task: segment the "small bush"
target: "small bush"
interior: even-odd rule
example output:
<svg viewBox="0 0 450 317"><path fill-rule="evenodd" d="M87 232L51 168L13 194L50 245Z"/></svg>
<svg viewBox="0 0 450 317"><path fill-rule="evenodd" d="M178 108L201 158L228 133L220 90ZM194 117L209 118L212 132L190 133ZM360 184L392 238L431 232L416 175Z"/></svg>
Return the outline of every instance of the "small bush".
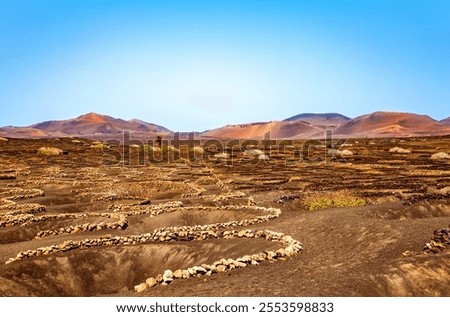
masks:
<svg viewBox="0 0 450 317"><path fill-rule="evenodd" d="M221 153L218 153L214 155L215 158L224 159L228 159L230 158L230 154L225 152Z"/></svg>
<svg viewBox="0 0 450 317"><path fill-rule="evenodd" d="M202 147L198 146L196 146L192 148L192 152L196 153L194 154L198 154L200 155L205 153L205 151Z"/></svg>
<svg viewBox="0 0 450 317"><path fill-rule="evenodd" d="M302 203L306 209L311 210L344 207L350 207L366 205L366 201L353 195L353 194L347 191L338 191L336 192L322 192L312 193L306 194L302 200Z"/></svg>
<svg viewBox="0 0 450 317"><path fill-rule="evenodd" d="M440 152L433 154L431 157L431 159L435 160L442 159L450 159L450 155L444 152Z"/></svg>
<svg viewBox="0 0 450 317"><path fill-rule="evenodd" d="M42 147L38 149L38 155L55 156L61 155L63 154L63 150L58 148L52 147Z"/></svg>
<svg viewBox="0 0 450 317"><path fill-rule="evenodd" d="M257 149L247 149L249 150L245 150L244 153L246 155L255 156L259 156L264 154L265 153L261 150Z"/></svg>
<svg viewBox="0 0 450 317"><path fill-rule="evenodd" d="M161 152L161 148L152 146L147 144L145 144L144 147L143 147L145 151L157 152Z"/></svg>
<svg viewBox="0 0 450 317"><path fill-rule="evenodd" d="M94 143L96 144L92 143L94 144L90 145L90 148L99 149L108 149L109 147L108 145L101 143Z"/></svg>
<svg viewBox="0 0 450 317"><path fill-rule="evenodd" d="M344 150L340 151L342 150L339 150L339 154L342 156L353 156L353 152L349 150L345 149Z"/></svg>
<svg viewBox="0 0 450 317"><path fill-rule="evenodd" d="M175 146L163 146L161 150L163 151L163 153L175 152L177 153L181 151L179 149L174 147Z"/></svg>
<svg viewBox="0 0 450 317"><path fill-rule="evenodd" d="M411 153L411 150L398 147L393 147L395 148L392 148L388 151L391 153L407 154Z"/></svg>

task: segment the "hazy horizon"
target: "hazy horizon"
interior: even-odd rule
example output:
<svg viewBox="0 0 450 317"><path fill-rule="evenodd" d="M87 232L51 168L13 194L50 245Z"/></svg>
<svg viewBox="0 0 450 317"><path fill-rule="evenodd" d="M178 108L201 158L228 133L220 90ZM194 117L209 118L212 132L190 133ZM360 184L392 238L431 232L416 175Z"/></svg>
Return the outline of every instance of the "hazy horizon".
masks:
<svg viewBox="0 0 450 317"><path fill-rule="evenodd" d="M128 120L134 118L157 124L176 131L202 131L230 124L260 121L282 120L300 113L323 113L334 112L353 117L376 111L393 111L426 114L439 121L449 116L450 82L450 2L442 1L377 1L223 1L83 1L43 1L1 1L0 6L0 126L27 126L41 121L67 119L94 112Z"/></svg>

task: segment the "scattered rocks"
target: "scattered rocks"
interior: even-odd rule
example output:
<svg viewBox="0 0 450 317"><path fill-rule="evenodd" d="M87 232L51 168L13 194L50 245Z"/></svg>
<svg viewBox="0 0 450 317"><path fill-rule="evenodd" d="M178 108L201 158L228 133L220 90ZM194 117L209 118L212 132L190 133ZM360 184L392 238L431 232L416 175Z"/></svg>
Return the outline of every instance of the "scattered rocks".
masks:
<svg viewBox="0 0 450 317"><path fill-rule="evenodd" d="M147 284L150 288L156 286L158 283L156 279L152 277L151 277L147 279L146 282Z"/></svg>
<svg viewBox="0 0 450 317"><path fill-rule="evenodd" d="M163 278L163 282L168 284L172 282L174 278L173 273L171 270L166 270L163 275L162 280Z"/></svg>
<svg viewBox="0 0 450 317"><path fill-rule="evenodd" d="M257 266L262 262L267 260L271 261L280 260L284 260L301 252L302 246L300 242L285 234L267 230L243 230L239 231L234 230L221 232L218 236L225 238L229 237L236 238L263 238L272 241L278 241L284 243L286 247L275 250L269 250L256 254L250 255L246 255L237 259L227 259L223 258L209 265L205 264L184 269L179 269L174 272L167 270L161 276L153 279L157 284L164 285L168 285L175 279L184 279L192 277L200 277L204 275L209 276L219 273L224 273L235 269L247 267L249 265ZM195 232L190 233L195 235Z"/></svg>
<svg viewBox="0 0 450 317"><path fill-rule="evenodd" d="M450 224L448 228L444 228L437 230L434 231L434 236L430 242L425 244L423 251L426 253L437 253L443 250L448 246L446 245L450 245Z"/></svg>
<svg viewBox="0 0 450 317"><path fill-rule="evenodd" d="M138 285L137 285L134 287L135 291L139 293L140 292L142 292L148 289L149 287L150 286L146 283L142 283Z"/></svg>

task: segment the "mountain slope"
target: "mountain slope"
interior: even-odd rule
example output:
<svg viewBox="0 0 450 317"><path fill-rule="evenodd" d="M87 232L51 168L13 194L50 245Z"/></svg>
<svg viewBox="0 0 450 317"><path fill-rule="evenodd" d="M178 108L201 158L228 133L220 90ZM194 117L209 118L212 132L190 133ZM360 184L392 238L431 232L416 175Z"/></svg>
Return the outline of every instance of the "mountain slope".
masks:
<svg viewBox="0 0 450 317"><path fill-rule="evenodd" d="M130 131L131 137L141 138L146 137L150 138L158 134L169 134L172 132L164 127L155 124L149 123L135 119L128 121L94 113L89 113L73 119L47 121L26 127L5 127L0 129L0 133L7 137L37 138L48 137L59 137L76 136L90 138L105 139L122 135L124 131Z"/></svg>
<svg viewBox="0 0 450 317"><path fill-rule="evenodd" d="M450 126L450 117L447 118L442 120L441 119L440 123L445 125Z"/></svg>
<svg viewBox="0 0 450 317"><path fill-rule="evenodd" d="M353 119L336 128L334 131L335 136L370 137L412 136L427 135L435 135L450 134L450 128L442 124L426 115L420 115L411 113L391 112L375 112L373 113L364 115Z"/></svg>
<svg viewBox="0 0 450 317"><path fill-rule="evenodd" d="M229 125L216 129L205 132L200 135L203 137L225 138L242 139L248 139L252 138L256 139L260 139L264 138L265 134L270 132L270 138L291 138L296 137L301 138L305 138L321 134L323 130L301 121L272 121L270 122L261 122L236 125Z"/></svg>
<svg viewBox="0 0 450 317"><path fill-rule="evenodd" d="M284 120L285 121L301 121L309 123L310 125L322 128L334 128L339 126L351 120L351 118L338 113L324 113L320 114L316 113L303 113L291 117Z"/></svg>

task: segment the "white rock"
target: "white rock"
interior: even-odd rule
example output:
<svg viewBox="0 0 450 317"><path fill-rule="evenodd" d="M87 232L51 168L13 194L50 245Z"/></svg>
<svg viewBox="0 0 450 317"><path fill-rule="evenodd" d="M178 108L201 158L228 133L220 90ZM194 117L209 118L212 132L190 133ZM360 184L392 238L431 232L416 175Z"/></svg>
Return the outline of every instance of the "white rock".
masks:
<svg viewBox="0 0 450 317"><path fill-rule="evenodd" d="M166 270L163 274L163 282L169 283L173 281L173 272L170 270Z"/></svg>
<svg viewBox="0 0 450 317"><path fill-rule="evenodd" d="M146 280L146 284L150 287L153 287L157 285L158 283L155 278L151 277Z"/></svg>
<svg viewBox="0 0 450 317"><path fill-rule="evenodd" d="M136 292L142 292L148 289L149 287L150 286L146 283L142 283L140 284L135 286L134 288Z"/></svg>

